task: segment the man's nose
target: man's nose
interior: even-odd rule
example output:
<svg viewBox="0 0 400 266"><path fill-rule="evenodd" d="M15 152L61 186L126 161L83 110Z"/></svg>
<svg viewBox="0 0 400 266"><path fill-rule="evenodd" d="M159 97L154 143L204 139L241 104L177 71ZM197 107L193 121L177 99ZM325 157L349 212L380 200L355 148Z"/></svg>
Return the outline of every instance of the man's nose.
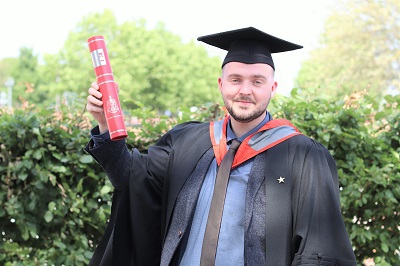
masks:
<svg viewBox="0 0 400 266"><path fill-rule="evenodd" d="M250 94L251 92L251 90L249 86L245 84L240 88L240 91L239 92L243 94Z"/></svg>

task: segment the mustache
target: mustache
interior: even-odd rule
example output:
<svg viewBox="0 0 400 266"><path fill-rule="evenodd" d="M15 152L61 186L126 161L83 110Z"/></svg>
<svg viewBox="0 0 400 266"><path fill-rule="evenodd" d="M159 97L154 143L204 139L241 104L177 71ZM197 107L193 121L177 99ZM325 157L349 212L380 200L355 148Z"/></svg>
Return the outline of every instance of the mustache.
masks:
<svg viewBox="0 0 400 266"><path fill-rule="evenodd" d="M239 96L239 97L234 98L233 102L234 101L239 101L250 102L255 104L255 102L252 98L248 97Z"/></svg>

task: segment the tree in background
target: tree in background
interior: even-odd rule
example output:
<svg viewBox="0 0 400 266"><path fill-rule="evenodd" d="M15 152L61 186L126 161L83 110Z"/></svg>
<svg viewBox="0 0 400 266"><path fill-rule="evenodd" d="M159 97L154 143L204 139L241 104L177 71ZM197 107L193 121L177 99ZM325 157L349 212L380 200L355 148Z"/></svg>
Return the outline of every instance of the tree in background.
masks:
<svg viewBox="0 0 400 266"><path fill-rule="evenodd" d="M11 71L12 73L12 69L14 69L16 65L18 60L15 58L6 58L2 60L0 60L0 87L2 87L8 79L12 76Z"/></svg>
<svg viewBox="0 0 400 266"><path fill-rule="evenodd" d="M193 40L184 44L181 38L167 31L161 23L153 29L149 29L144 20L134 21L127 21L121 24L117 24L117 19L111 11L106 10L102 13L95 13L83 18L81 22L69 34L63 48L56 54L43 54L39 64L38 55L34 55L32 49L23 47L13 69L7 63L9 59L0 61L0 81L11 76L15 79L13 98L18 108L29 98L29 102L43 108L58 106L63 103L83 106L91 82L96 81L87 42L88 37L102 34L105 38L115 78L120 88L120 98L123 109L130 110L140 106L144 106L162 113L167 110L177 112L180 106L193 106L200 105L206 102L214 102L220 99L217 87L217 79L220 74L220 57L209 57L205 48L197 45ZM1 69L12 70L10 74L3 74Z"/></svg>
<svg viewBox="0 0 400 266"><path fill-rule="evenodd" d="M379 1L373 0L347 0L342 3L327 20L321 42L321 47L311 52L309 59L303 63L298 75L297 82L300 88L311 95L334 99L339 99L351 94L353 90L366 90L372 95L381 99L387 93L399 93L400 77L400 0L383 0Z"/></svg>
<svg viewBox="0 0 400 266"><path fill-rule="evenodd" d="M95 35L103 35L106 42L115 78L120 88L120 99L124 109L129 110L141 105L162 112L166 110L177 111L179 106L193 106L209 102L213 102L220 98L217 86L217 79L220 73L220 59L216 57L212 58L208 56L205 48L198 46L192 41L188 43L183 43L181 38L165 30L162 24L153 29L148 29L144 21L127 21L122 24L118 24L112 12L107 10L100 14L95 14L85 17L69 35L62 50L56 55L48 55L44 57L45 64L41 67L40 72L43 82L41 89L47 91L52 100L58 95L72 95L85 99L91 82L95 81L95 76L87 43L88 38Z"/></svg>
<svg viewBox="0 0 400 266"><path fill-rule="evenodd" d="M42 92L38 92L34 93L34 87L38 85L40 79L36 72L38 67L38 56L34 54L33 50L31 48L23 47L20 50L20 56L16 62L10 70L10 75L14 80L14 84L12 94L12 101L14 107L19 107L23 104L27 102L27 98L34 103L43 101L47 93Z"/></svg>
<svg viewBox="0 0 400 266"><path fill-rule="evenodd" d="M12 87L12 106L15 108L26 108L25 105L29 103L33 105L38 104L41 108L48 100L48 91L43 89L41 84L44 80L42 75L40 75L42 65L39 64L39 55L34 53L33 49L26 47L22 47L19 51L20 54L18 58L6 58L0 61L0 91L8 92L5 84L8 79L12 79L14 83Z"/></svg>
<svg viewBox="0 0 400 266"><path fill-rule="evenodd" d="M0 100L4 100L0 102L0 106L5 105L7 105L8 101L8 97L9 90L6 83L12 77L11 73L17 63L18 60L15 58L6 58L2 60L0 60Z"/></svg>

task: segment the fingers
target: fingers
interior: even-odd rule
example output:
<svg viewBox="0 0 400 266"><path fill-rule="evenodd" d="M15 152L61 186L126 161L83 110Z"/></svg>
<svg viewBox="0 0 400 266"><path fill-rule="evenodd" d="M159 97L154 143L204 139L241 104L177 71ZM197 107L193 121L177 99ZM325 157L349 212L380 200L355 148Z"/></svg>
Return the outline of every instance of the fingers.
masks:
<svg viewBox="0 0 400 266"><path fill-rule="evenodd" d="M95 105L93 104L89 101L88 100L86 107L87 111L88 111L93 114L94 113L102 113L103 111L103 107L101 106Z"/></svg>
<svg viewBox="0 0 400 266"><path fill-rule="evenodd" d="M89 95L90 97L90 95L95 97L96 98L101 99L102 95L100 91L99 92L99 88L96 83L96 87L93 87L93 85L88 89Z"/></svg>
<svg viewBox="0 0 400 266"><path fill-rule="evenodd" d="M95 90L99 90L99 84L98 86L97 82L92 82L91 85L91 87L95 89Z"/></svg>
<svg viewBox="0 0 400 266"><path fill-rule="evenodd" d="M108 127L106 117L104 113L102 99L101 101L102 95L100 91L99 92L99 87L97 83L93 82L88 90L89 95L87 96L87 100L86 109L98 123L100 132L102 133L108 130Z"/></svg>
<svg viewBox="0 0 400 266"><path fill-rule="evenodd" d="M89 94L87 98L87 107L86 105L87 110L91 113L98 112L102 112L103 110L103 103L101 100L102 94L98 91L99 87L97 84L97 83L94 82L90 88L88 90Z"/></svg>

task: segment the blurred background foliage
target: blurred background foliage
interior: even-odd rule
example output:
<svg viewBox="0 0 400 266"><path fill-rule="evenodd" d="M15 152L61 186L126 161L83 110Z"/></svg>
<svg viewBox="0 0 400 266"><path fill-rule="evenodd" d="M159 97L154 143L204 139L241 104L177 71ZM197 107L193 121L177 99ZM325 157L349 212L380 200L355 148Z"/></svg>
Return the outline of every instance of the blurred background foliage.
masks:
<svg viewBox="0 0 400 266"><path fill-rule="evenodd" d="M394 94L399 93L400 81L400 0L351 0L349 1L338 1L337 6L325 23L325 29L321 37L321 46L311 52L310 57L301 66L296 80L299 87L308 94L312 93L319 98L339 99L355 90L365 90L373 96L381 100L387 94Z"/></svg>
<svg viewBox="0 0 400 266"><path fill-rule="evenodd" d="M20 57L0 60L0 84L5 84L11 77L13 81L12 108L0 107L0 203L0 265L86 265L105 228L110 210L113 189L100 167L83 150L88 140L90 128L94 125L84 108L88 89L95 76L86 40L93 35L101 35L105 37L114 74L120 88L120 97L129 131L128 147L137 147L143 152L174 124L190 120L208 121L220 118L225 114L217 87L221 58L209 57L206 50L192 41L185 43L177 36L167 31L161 23L150 30L144 20L118 23L112 12L107 10L102 13L87 16L71 31L62 49L56 54L38 55L29 47L20 48ZM343 1L327 21L320 45L302 65L290 96L277 95L271 102L269 109L274 117L288 118L305 134L324 144L336 159L339 171L342 209L348 231L360 265L368 258L371 265L397 265L400 260L399 213L400 187L399 141L400 33L400 2L393 0ZM1 86L0 92L7 92L7 87Z"/></svg>
<svg viewBox="0 0 400 266"><path fill-rule="evenodd" d="M96 80L87 43L88 38L95 35L104 35L115 78L119 85L123 108L127 110L135 108L141 105L150 106L161 114L168 110L172 113L176 113L180 106L194 106L219 99L219 93L216 89L221 61L218 57L209 57L206 50L194 42L184 43L181 38L165 30L161 22L155 29L147 29L145 21L128 21L121 24L117 24L116 18L111 11L107 10L103 13L90 15L84 18L69 35L63 48L58 54L44 54L43 62L39 62L38 57L31 48L21 48L19 58L15 60L2 60L0 67L0 74L5 73L0 77L0 81L3 85L10 76L14 79L13 96L13 106L21 107L26 100L40 108L56 107L63 101L73 105L75 99L86 98L87 90L92 82Z"/></svg>

